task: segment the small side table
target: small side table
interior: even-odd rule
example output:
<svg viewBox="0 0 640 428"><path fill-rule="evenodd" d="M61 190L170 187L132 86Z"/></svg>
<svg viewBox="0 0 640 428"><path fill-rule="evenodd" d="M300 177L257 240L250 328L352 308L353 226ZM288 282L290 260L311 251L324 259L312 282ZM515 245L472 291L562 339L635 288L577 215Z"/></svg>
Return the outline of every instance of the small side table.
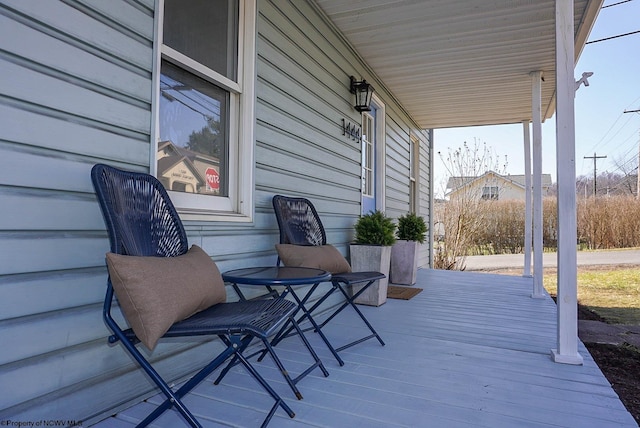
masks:
<svg viewBox="0 0 640 428"><path fill-rule="evenodd" d="M302 311L309 320L324 342L332 349L333 348L305 306L306 302L321 282L331 281L331 274L324 270L300 267L251 267L227 271L222 274L223 281L231 283L241 300L247 300L238 285L258 286L265 287L271 292L278 294L270 287L277 286L284 286L286 291L281 294L281 298L290 293L298 305L298 311ZM302 397L295 384L318 366L326 378L329 374L311 346L295 320L297 314L294 314L289 322L284 324L271 343L273 347L288 334L294 328L305 344L311 351L316 362L297 377L289 382L288 375L284 375L298 399ZM294 286L312 285L311 289L301 300L294 290ZM221 379L233 363L233 361L221 374L216 382ZM266 350L261 355L260 360L264 357Z"/></svg>

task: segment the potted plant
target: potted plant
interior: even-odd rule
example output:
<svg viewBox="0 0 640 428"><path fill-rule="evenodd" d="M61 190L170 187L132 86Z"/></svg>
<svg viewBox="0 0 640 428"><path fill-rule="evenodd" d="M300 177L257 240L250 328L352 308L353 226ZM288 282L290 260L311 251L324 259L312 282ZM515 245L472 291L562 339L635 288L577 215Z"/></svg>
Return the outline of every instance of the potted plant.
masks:
<svg viewBox="0 0 640 428"><path fill-rule="evenodd" d="M398 240L392 247L391 254L390 282L395 284L414 285L416 281L419 251L419 244L424 243L428 228L423 218L414 213L409 213L398 218L397 236Z"/></svg>
<svg viewBox="0 0 640 428"><path fill-rule="evenodd" d="M386 278L377 281L373 284L355 300L356 303L375 306L379 306L386 302L391 254L391 247L396 240L395 235L396 226L392 219L385 216L383 212L376 210L359 218L355 225L355 236L354 243L350 246L351 264L353 271L376 271L385 274ZM354 286L353 290L355 294L362 287Z"/></svg>

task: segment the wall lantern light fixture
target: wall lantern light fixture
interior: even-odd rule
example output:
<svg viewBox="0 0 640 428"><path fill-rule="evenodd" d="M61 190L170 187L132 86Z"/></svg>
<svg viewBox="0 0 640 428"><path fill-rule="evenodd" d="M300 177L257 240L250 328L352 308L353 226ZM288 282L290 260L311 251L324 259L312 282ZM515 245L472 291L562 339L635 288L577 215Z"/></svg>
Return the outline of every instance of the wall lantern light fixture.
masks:
<svg viewBox="0 0 640 428"><path fill-rule="evenodd" d="M354 76L350 76L350 92L355 94L356 102L354 107L358 112L369 111L372 109L370 107L372 95L374 88L368 83L364 79L361 81L357 81Z"/></svg>

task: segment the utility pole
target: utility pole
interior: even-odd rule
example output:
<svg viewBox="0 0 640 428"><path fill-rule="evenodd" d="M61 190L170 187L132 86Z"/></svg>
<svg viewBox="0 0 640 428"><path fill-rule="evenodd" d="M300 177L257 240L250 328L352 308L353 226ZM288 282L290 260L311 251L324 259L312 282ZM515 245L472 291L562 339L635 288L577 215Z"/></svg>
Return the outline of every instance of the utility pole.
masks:
<svg viewBox="0 0 640 428"><path fill-rule="evenodd" d="M596 165L597 159L605 158L608 156L597 156L595 152L594 155L590 157L585 156L584 159L593 159L594 165L594 179L593 194L595 198L597 191L596 179L597 181L597 172Z"/></svg>
<svg viewBox="0 0 640 428"><path fill-rule="evenodd" d="M640 137L639 139L639 143L638 160L637 181L636 198L640 200ZM635 109L637 110L625 110L624 113L640 113L640 109ZM640 135L640 131L639 129L639 133Z"/></svg>

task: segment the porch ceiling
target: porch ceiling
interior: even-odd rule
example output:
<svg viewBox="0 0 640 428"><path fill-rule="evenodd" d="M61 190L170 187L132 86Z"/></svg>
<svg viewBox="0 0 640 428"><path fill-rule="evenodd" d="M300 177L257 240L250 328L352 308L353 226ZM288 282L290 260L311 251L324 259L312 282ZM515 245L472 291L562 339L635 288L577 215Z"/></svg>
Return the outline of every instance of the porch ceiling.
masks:
<svg viewBox="0 0 640 428"><path fill-rule="evenodd" d="M373 71L423 128L436 128L513 123L531 118L531 71L543 70L545 79L542 86L543 119L551 118L555 108L555 0L316 0L318 5L358 52ZM578 56L594 23L603 0L575 0L575 51Z"/></svg>

